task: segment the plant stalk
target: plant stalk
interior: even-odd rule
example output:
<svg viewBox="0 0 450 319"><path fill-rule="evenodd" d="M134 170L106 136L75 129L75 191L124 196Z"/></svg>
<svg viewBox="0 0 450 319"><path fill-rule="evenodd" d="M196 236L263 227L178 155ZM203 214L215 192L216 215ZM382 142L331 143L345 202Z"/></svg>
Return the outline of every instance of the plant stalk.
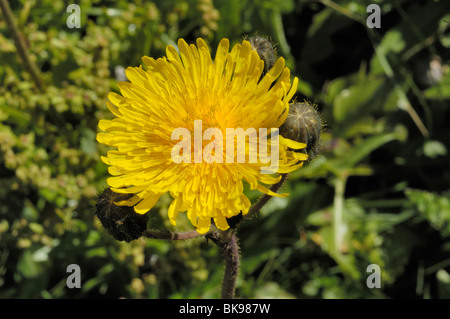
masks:
<svg viewBox="0 0 450 319"><path fill-rule="evenodd" d="M30 58L30 53L28 47L24 38L22 34L18 28L13 15L11 9L7 0L0 0L0 5L7 24L14 39L17 50L28 72L29 72L36 87L39 92L42 93L46 91L46 87L39 70Z"/></svg>
<svg viewBox="0 0 450 319"><path fill-rule="evenodd" d="M343 240L342 226L343 222L345 187L346 187L347 177L346 175L342 176L338 176L336 179L335 184L334 209L333 220L334 246L334 250L337 257L342 253L341 252Z"/></svg>
<svg viewBox="0 0 450 319"><path fill-rule="evenodd" d="M142 236L151 239L157 239L176 240L180 240L191 239L199 237L204 235L198 233L196 230L179 233L166 230L147 230L142 233Z"/></svg>

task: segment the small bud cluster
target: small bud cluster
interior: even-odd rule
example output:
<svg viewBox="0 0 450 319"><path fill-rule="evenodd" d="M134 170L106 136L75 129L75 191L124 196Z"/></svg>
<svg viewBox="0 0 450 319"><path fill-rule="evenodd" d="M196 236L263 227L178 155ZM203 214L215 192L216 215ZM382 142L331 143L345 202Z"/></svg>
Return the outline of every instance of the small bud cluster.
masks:
<svg viewBox="0 0 450 319"><path fill-rule="evenodd" d="M280 134L284 137L307 145L306 149L299 150L308 154L308 161L311 161L320 152L321 146L322 120L320 115L314 106L313 106L305 102L303 103L294 103L290 104L290 110L286 120L280 128ZM259 36L253 36L247 39L253 48L264 62L264 70L262 76L264 76L273 66L277 58L277 55L271 42L266 38Z"/></svg>

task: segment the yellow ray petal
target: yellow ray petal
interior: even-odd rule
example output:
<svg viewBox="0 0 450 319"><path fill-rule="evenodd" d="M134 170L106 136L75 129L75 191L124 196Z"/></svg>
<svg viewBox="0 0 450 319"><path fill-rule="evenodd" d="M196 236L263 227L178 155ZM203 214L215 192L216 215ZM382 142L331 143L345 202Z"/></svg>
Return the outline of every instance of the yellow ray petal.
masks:
<svg viewBox="0 0 450 319"><path fill-rule="evenodd" d="M286 197L290 194L284 193L280 193L282 194L275 193L269 189L268 189L260 184L258 184L257 189L258 190L265 194L275 197L279 197L281 198Z"/></svg>
<svg viewBox="0 0 450 319"><path fill-rule="evenodd" d="M126 200L122 200L120 201L114 202L115 205L120 206L133 206L138 203L138 202L142 200L140 197L136 196L132 196L132 197Z"/></svg>
<svg viewBox="0 0 450 319"><path fill-rule="evenodd" d="M292 149L302 149L306 147L307 145L303 143L298 142L290 139L284 138L283 136L279 135L279 141L282 145L283 144Z"/></svg>
<svg viewBox="0 0 450 319"><path fill-rule="evenodd" d="M215 224L218 229L222 230L226 230L230 227L227 222L226 218L220 213L218 213L216 217L214 219Z"/></svg>
<svg viewBox="0 0 450 319"><path fill-rule="evenodd" d="M181 200L177 197L172 202L169 207L168 214L169 219L172 225L176 225L176 219L178 215L179 211L180 205Z"/></svg>
<svg viewBox="0 0 450 319"><path fill-rule="evenodd" d="M135 212L139 214L144 214L148 212L157 202L159 200L160 196L159 194L154 194L156 195L149 195L138 204L134 207Z"/></svg>
<svg viewBox="0 0 450 319"><path fill-rule="evenodd" d="M201 234L203 234L207 233L210 229L211 222L211 218L209 217L205 218L202 218L198 220L197 228L197 232Z"/></svg>

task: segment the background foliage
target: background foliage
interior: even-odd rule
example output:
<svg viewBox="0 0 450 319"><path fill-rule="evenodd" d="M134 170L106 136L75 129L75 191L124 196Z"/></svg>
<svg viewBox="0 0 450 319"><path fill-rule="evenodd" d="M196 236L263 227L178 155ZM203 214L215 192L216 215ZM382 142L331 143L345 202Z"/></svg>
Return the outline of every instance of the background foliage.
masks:
<svg viewBox="0 0 450 319"><path fill-rule="evenodd" d="M257 218L240 227L242 260L237 295L244 298L450 298L450 180L449 159L450 139L449 112L450 90L450 1L263 0L87 1L81 2L81 29L69 29L66 25L68 2L57 0L11 1L12 11L30 49L30 57L42 73L45 89L39 91L20 59L3 15L0 26L0 298L219 298L223 267L221 254L216 246L202 239L180 242L137 240L129 244L116 242L102 227L94 215L95 198L106 186L107 169L98 159L107 150L95 141L98 120L111 117L105 105L106 93L119 90L115 82L124 79L124 67L139 65L141 56L162 57L166 46L183 36L189 42L200 36L208 41L213 51L221 37L227 37L234 43L253 33L270 36L295 75L301 80L296 100L315 103L327 124L323 134L322 155L292 175L286 189L292 194L286 199L272 199ZM164 196L152 211L149 225L153 228L169 227L166 215L170 198ZM371 3L379 4L382 12L381 29L366 28L367 6ZM82 289L68 289L66 267L73 262L81 267ZM381 289L369 289L366 285L368 264L378 264L381 269ZM190 229L187 222L179 225L177 230ZM249 193L253 201L260 195Z"/></svg>

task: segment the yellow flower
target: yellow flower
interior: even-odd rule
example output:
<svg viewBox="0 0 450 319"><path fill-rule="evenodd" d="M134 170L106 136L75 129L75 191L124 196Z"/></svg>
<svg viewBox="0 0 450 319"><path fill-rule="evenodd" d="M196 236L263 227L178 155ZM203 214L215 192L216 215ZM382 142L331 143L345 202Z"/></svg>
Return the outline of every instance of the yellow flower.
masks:
<svg viewBox="0 0 450 319"><path fill-rule="evenodd" d="M179 53L174 46L167 46L165 57L156 60L149 57L143 57L144 67L127 68L126 75L130 82L118 82L121 94L109 93L107 106L116 117L112 120L100 120L99 128L107 133L97 134L97 139L100 143L114 147L102 160L109 166L110 178L106 181L114 192L135 194L130 199L115 203L119 205L133 206L136 213L143 214L149 211L164 193L169 192L173 199L168 211L170 221L175 226L178 212L187 212L187 216L200 234L209 231L212 218L217 228L224 230L229 228L226 218L247 213L251 203L243 192L243 180L252 188L273 196L288 196L274 193L261 184L271 185L279 182L282 173L288 173L300 167L308 156L291 150L305 147L305 145L279 136L278 149L270 147L275 143L271 136L278 136L273 129L282 125L289 111L289 101L295 93L298 81L296 77L291 86L290 73L283 58L278 59L271 70L260 80L265 65L248 41L235 45L229 53L229 39L220 40L214 61L207 46L202 39L197 39L197 45L189 45L181 38L178 43ZM233 153L226 153L226 147L218 147L221 141L217 132L222 132L224 137L230 137L227 128L246 130L253 127L257 135L245 137L245 148L237 146ZM181 143L173 133L179 127L194 135L199 128L202 135L210 128L216 128L215 139L202 137L189 137L185 144L195 146L177 160L173 160L173 150ZM250 152L255 150L254 141L260 141L264 137L268 139L266 156L257 153L256 160L250 161ZM275 170L267 160L271 155L277 155L278 159ZM210 155L208 160L198 161L197 155L203 152ZM248 156L244 162L234 160L243 153ZM273 174L268 174L262 170L271 166ZM225 159L221 161L211 161L211 157ZM237 135L231 138L233 143L238 140Z"/></svg>

